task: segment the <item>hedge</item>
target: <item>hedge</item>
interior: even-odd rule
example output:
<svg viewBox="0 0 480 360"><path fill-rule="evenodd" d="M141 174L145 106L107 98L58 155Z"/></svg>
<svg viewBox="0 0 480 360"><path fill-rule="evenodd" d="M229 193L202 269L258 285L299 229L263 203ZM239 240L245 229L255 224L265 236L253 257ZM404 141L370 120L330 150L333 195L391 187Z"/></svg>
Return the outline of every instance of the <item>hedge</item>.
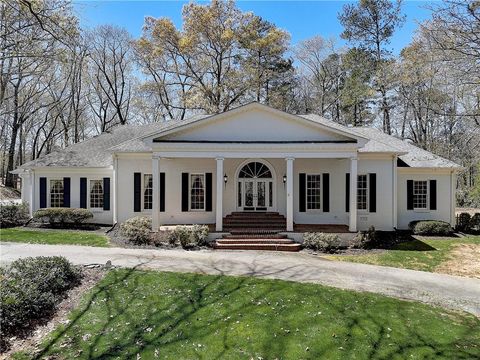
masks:
<svg viewBox="0 0 480 360"><path fill-rule="evenodd" d="M36 210L32 217L37 221L48 224L55 227L56 226L64 227L65 226L77 226L84 223L88 220L93 219L93 213L89 210L81 208L48 208Z"/></svg>
<svg viewBox="0 0 480 360"><path fill-rule="evenodd" d="M429 220L422 220L420 221L414 221L409 224L409 226L413 233L417 235L435 235L444 236L452 234L453 230L449 223L443 221Z"/></svg>

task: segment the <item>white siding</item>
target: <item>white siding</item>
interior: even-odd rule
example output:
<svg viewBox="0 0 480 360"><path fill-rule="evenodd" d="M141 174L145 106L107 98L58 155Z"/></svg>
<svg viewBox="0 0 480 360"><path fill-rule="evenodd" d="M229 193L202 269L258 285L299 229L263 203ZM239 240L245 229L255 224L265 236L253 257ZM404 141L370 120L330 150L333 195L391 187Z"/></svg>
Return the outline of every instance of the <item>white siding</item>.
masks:
<svg viewBox="0 0 480 360"><path fill-rule="evenodd" d="M399 169L398 174L398 229L408 229L408 225L411 221L420 220L439 220L451 223L452 217L452 201L455 202L455 197L452 193L451 180L451 174L447 173L439 173L434 171L428 172L422 171L409 168L408 170ZM437 180L437 210L407 210L407 180Z"/></svg>
<svg viewBox="0 0 480 360"><path fill-rule="evenodd" d="M87 206L89 206L89 181L95 179L102 179L105 177L110 177L110 210L108 211L97 209L91 209L94 216L93 222L101 224L113 224L113 181L112 170L106 169L86 169L82 171L78 169L60 169L58 168L54 170L35 170L35 189L34 196L33 211L38 210L40 206L40 177L47 177L47 208L50 204L49 193L49 184L51 179L62 179L65 177L70 177L71 181L70 197L70 207L75 208L80 208L80 177L87 177ZM25 197L28 199L29 195Z"/></svg>
<svg viewBox="0 0 480 360"><path fill-rule="evenodd" d="M265 110L254 110L256 111L241 112L227 118L223 118L213 122L206 121L190 129L165 137L169 139L183 140L248 141L261 141L265 140L274 141L328 140L344 140L348 138L327 130L320 130L316 124L310 124L308 120L299 119L295 120L277 115Z"/></svg>

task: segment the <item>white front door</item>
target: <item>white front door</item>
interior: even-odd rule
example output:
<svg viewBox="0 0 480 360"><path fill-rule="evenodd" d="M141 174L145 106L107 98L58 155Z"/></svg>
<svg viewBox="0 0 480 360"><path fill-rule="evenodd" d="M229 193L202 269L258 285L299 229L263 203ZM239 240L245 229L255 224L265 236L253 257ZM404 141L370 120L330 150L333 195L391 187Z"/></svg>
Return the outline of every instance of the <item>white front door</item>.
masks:
<svg viewBox="0 0 480 360"><path fill-rule="evenodd" d="M238 194L239 198L238 204L241 209L247 211L266 211L274 205L272 200L273 192L273 184L272 180L262 179L243 179L245 180L240 180L238 184L239 188Z"/></svg>

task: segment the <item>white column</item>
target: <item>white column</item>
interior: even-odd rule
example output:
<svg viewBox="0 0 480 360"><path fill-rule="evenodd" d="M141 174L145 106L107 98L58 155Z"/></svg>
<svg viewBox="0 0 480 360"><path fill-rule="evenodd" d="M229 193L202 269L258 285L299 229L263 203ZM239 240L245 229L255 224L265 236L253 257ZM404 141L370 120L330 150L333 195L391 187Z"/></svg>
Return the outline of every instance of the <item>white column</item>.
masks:
<svg viewBox="0 0 480 360"><path fill-rule="evenodd" d="M224 158L216 158L216 231L223 231L223 190L224 186L223 175L223 164Z"/></svg>
<svg viewBox="0 0 480 360"><path fill-rule="evenodd" d="M117 194L118 185L118 168L117 170L118 164L118 160L116 155L114 155L113 158L113 187L112 191L113 195L112 201L113 217L113 222L114 224L118 222L117 201L118 192Z"/></svg>
<svg viewBox="0 0 480 360"><path fill-rule="evenodd" d="M35 174L34 170L31 170L30 173L30 198L29 203L30 201L29 208L29 214L32 218L35 207L35 189L36 191L35 184Z"/></svg>
<svg viewBox="0 0 480 360"><path fill-rule="evenodd" d="M154 156L156 157L152 157L152 187L153 185L152 192L152 231L158 231L160 226L160 170L159 157Z"/></svg>
<svg viewBox="0 0 480 360"><path fill-rule="evenodd" d="M393 158L392 171L393 182L392 183L392 198L393 202L392 206L393 206L392 212L393 220L393 229L397 228L397 200L398 196L397 183L398 180L397 175L398 177L397 170L397 157L396 154Z"/></svg>
<svg viewBox="0 0 480 360"><path fill-rule="evenodd" d="M286 199L286 217L287 231L293 231L293 207L294 201L293 197L294 189L294 179L293 164L294 158L286 158L286 175L287 179L286 184L286 192L287 190Z"/></svg>
<svg viewBox="0 0 480 360"><path fill-rule="evenodd" d="M451 191L450 195L451 205L451 226L455 228L456 222L456 216L455 212L456 208L456 175L455 171L452 171L450 180L451 182Z"/></svg>
<svg viewBox="0 0 480 360"><path fill-rule="evenodd" d="M351 158L350 163L350 204L349 208L350 212L349 225L349 231L353 232L357 232L357 185L358 169L357 158Z"/></svg>

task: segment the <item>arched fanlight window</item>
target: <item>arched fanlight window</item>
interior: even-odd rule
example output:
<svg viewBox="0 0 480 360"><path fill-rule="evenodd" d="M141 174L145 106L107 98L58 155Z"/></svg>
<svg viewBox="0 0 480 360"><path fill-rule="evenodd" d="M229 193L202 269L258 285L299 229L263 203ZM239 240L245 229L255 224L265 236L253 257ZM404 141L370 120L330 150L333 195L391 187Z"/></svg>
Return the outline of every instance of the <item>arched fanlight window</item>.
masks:
<svg viewBox="0 0 480 360"><path fill-rule="evenodd" d="M262 163L258 162L251 162L247 164L241 169L239 174L239 178L272 178L272 175L268 167Z"/></svg>

